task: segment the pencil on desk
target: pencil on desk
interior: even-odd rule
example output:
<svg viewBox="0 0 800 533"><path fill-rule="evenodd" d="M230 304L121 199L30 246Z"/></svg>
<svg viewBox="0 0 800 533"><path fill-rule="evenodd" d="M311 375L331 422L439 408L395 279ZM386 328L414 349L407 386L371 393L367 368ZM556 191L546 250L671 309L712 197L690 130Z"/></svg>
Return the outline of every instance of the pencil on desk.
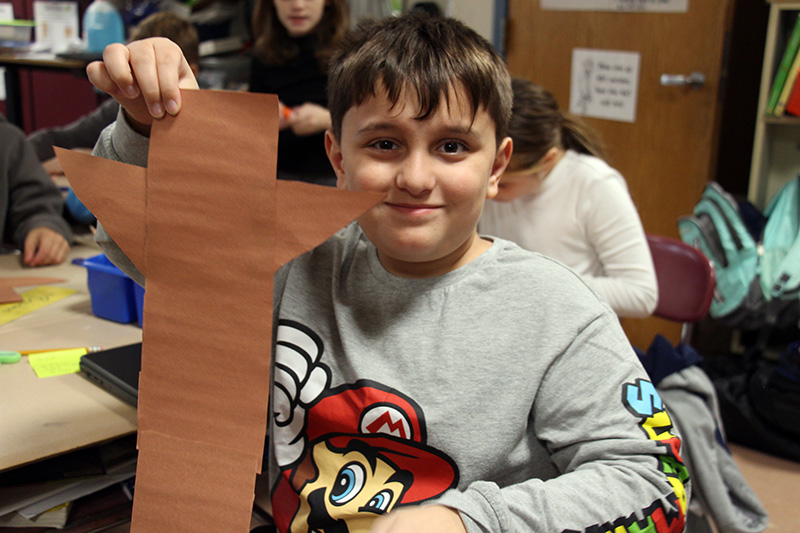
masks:
<svg viewBox="0 0 800 533"><path fill-rule="evenodd" d="M71 350L85 349L87 353L97 352L103 349L101 346L90 346L86 347L64 348L41 349L39 350L19 350L20 355L28 355L40 353L57 352Z"/></svg>

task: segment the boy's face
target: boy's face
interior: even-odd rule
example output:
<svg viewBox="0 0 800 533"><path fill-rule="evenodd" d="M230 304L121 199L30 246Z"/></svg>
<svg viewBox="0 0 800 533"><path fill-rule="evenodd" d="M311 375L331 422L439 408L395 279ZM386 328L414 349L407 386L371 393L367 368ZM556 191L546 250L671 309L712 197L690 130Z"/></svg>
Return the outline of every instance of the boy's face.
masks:
<svg viewBox="0 0 800 533"><path fill-rule="evenodd" d="M497 183L511 155L511 140L506 138L497 146L495 135L495 124L483 107L474 116L468 98L461 90L451 89L449 107L443 100L435 114L423 120L416 119L419 107L415 95L407 90L393 109L381 87L376 96L347 111L342 120L341 139L337 140L329 130L326 135L326 147L341 188L381 192L386 195L384 201L363 215L359 221L366 235L377 248L382 264L393 274L409 277L425 277L450 271L472 260L489 246L477 236L476 228L485 200L497 194Z"/></svg>

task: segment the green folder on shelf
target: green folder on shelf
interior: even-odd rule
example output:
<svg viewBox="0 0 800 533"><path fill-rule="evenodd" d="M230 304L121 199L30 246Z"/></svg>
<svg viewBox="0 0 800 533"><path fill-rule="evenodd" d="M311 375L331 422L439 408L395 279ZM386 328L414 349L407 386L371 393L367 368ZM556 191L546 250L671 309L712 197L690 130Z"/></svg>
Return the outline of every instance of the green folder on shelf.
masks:
<svg viewBox="0 0 800 533"><path fill-rule="evenodd" d="M775 76L773 84L770 92L766 110L767 115L773 115L789 73L800 46L800 13L798 16L785 48L784 53Z"/></svg>

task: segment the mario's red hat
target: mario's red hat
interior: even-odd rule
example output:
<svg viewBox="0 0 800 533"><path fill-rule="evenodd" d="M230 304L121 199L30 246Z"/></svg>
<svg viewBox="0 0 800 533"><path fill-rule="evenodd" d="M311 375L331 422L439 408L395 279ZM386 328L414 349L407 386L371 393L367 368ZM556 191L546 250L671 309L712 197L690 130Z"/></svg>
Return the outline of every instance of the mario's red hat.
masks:
<svg viewBox="0 0 800 533"><path fill-rule="evenodd" d="M445 454L427 445L424 420L421 410L417 405L397 392L383 389L378 384L360 381L354 385L342 387L321 399L308 409L306 434L310 443L325 440L342 449L353 440L361 441L390 461L398 468L410 472L414 477L414 481L402 498L402 503L413 503L432 498L457 485L458 479L457 469L453 461Z"/></svg>

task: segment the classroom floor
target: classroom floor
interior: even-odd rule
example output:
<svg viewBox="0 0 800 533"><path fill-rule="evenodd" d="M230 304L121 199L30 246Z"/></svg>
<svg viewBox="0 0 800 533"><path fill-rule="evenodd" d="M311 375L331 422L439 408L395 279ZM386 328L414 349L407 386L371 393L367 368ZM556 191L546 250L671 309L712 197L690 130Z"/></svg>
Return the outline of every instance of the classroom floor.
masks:
<svg viewBox="0 0 800 533"><path fill-rule="evenodd" d="M732 454L743 475L766 509L769 516L769 523L766 531L778 533L800 532L800 498L800 463L779 458L735 444L729 444Z"/></svg>

